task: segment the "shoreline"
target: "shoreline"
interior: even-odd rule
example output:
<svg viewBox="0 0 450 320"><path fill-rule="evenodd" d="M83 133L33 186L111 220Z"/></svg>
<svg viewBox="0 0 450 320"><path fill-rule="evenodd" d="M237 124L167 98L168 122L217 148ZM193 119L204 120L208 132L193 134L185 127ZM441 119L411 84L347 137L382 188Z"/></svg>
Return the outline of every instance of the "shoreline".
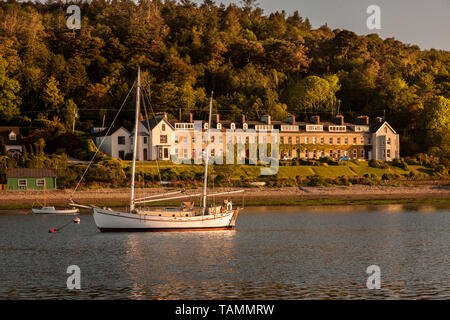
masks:
<svg viewBox="0 0 450 320"><path fill-rule="evenodd" d="M257 188L245 188L244 206L309 205L382 204L421 203L425 204L442 203L450 203L450 185L426 185L394 187L390 186L376 186L355 185L351 186L311 187ZM82 204L115 207L123 207L129 204L130 189L100 189L98 190L81 190L76 192L73 199ZM28 209L43 202L41 191L0 191L0 209ZM48 205L65 206L72 190L48 190L46 194ZM136 189L137 197L149 196L168 192L161 188L153 188L149 189ZM153 206L166 206L178 205L183 199L154 203ZM236 205L242 205L243 195L235 195L230 197ZM238 190L240 188L215 188L214 193ZM200 189L186 190L187 194L199 193ZM216 203L225 198L219 196L215 197ZM198 203L199 196L193 199Z"/></svg>

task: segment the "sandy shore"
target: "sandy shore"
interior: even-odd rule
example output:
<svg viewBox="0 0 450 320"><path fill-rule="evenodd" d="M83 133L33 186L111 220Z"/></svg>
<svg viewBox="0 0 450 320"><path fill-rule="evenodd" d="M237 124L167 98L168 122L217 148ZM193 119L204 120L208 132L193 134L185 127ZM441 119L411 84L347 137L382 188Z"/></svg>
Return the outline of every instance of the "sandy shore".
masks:
<svg viewBox="0 0 450 320"><path fill-rule="evenodd" d="M258 188L250 188L245 190L245 201L249 203L253 201L264 203L264 200L271 204L277 204L277 200L281 203L291 200L323 199L356 200L435 199L450 199L450 185L444 185L436 184L434 185L424 185L395 187L391 186L367 186L363 185L345 186L321 187ZM130 193L129 189L105 189L101 190L82 190L75 193L73 199L80 203L89 204L125 204L129 201ZM42 202L42 192L34 191L0 191L0 207L14 206L17 207L23 205L24 208L38 202ZM47 204L65 204L73 190L46 191ZM142 197L164 193L164 189L141 189L137 190L137 197ZM232 188L215 188L215 193L236 190ZM200 189L186 190L187 194L201 193ZM241 194L232 196L238 201L243 198Z"/></svg>

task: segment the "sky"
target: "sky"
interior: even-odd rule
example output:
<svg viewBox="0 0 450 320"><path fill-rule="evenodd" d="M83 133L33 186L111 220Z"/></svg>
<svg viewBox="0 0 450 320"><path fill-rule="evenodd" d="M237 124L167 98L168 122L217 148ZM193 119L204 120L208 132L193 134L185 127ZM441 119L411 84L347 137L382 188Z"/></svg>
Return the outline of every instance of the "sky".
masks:
<svg viewBox="0 0 450 320"><path fill-rule="evenodd" d="M361 35L376 33L383 39L392 37L405 43L414 44L423 49L440 49L450 51L450 0L258 0L259 5L267 15L272 12L284 10L288 14L298 10L303 19L308 17L313 27L317 28L326 23L332 29L347 29ZM381 30L369 30L366 22L370 15L365 12L370 5L379 5L381 12ZM223 3L227 5L231 2L241 5L239 0L215 0L217 4ZM201 4L202 0L192 0Z"/></svg>

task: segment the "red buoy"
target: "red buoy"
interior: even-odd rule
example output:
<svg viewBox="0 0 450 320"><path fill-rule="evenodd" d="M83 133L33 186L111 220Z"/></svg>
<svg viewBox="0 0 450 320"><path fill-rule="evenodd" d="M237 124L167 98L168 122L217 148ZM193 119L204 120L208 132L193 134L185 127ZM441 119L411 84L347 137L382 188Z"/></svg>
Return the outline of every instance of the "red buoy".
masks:
<svg viewBox="0 0 450 320"><path fill-rule="evenodd" d="M75 224L79 224L80 222L80 218L76 217L78 218L73 219L73 221Z"/></svg>
<svg viewBox="0 0 450 320"><path fill-rule="evenodd" d="M56 230L54 228L50 228L48 232L49 233L56 233Z"/></svg>

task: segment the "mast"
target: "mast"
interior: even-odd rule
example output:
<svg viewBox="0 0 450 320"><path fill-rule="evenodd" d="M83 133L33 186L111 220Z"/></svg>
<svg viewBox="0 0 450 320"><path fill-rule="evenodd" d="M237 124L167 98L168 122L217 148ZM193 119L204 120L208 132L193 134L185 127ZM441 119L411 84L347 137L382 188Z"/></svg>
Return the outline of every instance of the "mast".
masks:
<svg viewBox="0 0 450 320"><path fill-rule="evenodd" d="M136 160L138 141L137 143L138 136L139 124L140 102L140 67L138 67L137 85L136 102L135 126L135 129L133 143L133 153L132 164L131 187L130 208L130 212L132 212L135 208L135 178Z"/></svg>
<svg viewBox="0 0 450 320"><path fill-rule="evenodd" d="M44 189L44 207L46 207L46 190L45 192L46 188L46 184L45 175L44 178L44 187L43 185Z"/></svg>
<svg viewBox="0 0 450 320"><path fill-rule="evenodd" d="M209 154L210 134L210 133L212 114L212 113L213 91L211 94L209 112L208 128L207 135L207 141L206 139L207 144L205 150L206 154L205 159L205 167L204 178L203 199L203 215L205 214L206 210L207 189L207 180L208 170Z"/></svg>

